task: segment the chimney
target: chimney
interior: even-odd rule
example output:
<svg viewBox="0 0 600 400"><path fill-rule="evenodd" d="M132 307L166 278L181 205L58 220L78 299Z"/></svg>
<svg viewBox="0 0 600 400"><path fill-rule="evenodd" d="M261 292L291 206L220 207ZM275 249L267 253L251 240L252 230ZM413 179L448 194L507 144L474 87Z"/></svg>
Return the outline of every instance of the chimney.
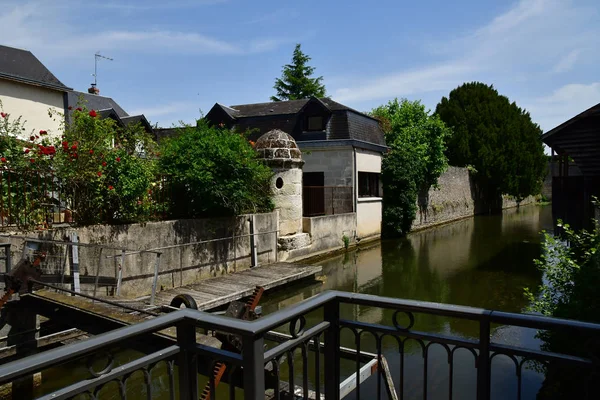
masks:
<svg viewBox="0 0 600 400"><path fill-rule="evenodd" d="M99 94L100 90L97 88L95 83L92 83L90 88L88 88L88 93L92 94L97 95Z"/></svg>

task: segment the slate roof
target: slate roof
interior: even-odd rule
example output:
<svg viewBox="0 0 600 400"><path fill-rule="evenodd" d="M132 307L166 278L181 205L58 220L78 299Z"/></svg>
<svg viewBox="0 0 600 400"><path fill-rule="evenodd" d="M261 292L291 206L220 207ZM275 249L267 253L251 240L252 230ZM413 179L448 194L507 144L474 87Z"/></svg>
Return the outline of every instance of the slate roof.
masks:
<svg viewBox="0 0 600 400"><path fill-rule="evenodd" d="M62 91L68 91L73 89L66 86L55 76L29 51L0 45L0 78L8 79L25 83Z"/></svg>
<svg viewBox="0 0 600 400"><path fill-rule="evenodd" d="M231 116L235 118L255 117L262 116L296 114L312 99L302 99L300 100L294 100L275 102L258 103L227 106L217 103ZM373 118L367 115L349 107L334 101L329 98L314 98L331 111L350 111L364 116L373 119Z"/></svg>
<svg viewBox="0 0 600 400"><path fill-rule="evenodd" d="M80 96L83 96L84 104L88 109L100 110L113 109L120 118L129 116L129 114L115 101L111 98L98 95L75 91L69 91L68 94L68 106L72 106L74 108L77 108Z"/></svg>
<svg viewBox="0 0 600 400"><path fill-rule="evenodd" d="M228 107L218 103L210 110L206 117L213 124L223 124L241 131L252 130L250 138L255 140L263 134L273 129L280 129L291 135L298 142L318 140L355 140L385 147L385 137L377 119L334 101L329 98L311 98L299 100L237 105ZM306 113L312 114L316 113L325 117L327 121L327 128L321 132L305 132L302 116Z"/></svg>

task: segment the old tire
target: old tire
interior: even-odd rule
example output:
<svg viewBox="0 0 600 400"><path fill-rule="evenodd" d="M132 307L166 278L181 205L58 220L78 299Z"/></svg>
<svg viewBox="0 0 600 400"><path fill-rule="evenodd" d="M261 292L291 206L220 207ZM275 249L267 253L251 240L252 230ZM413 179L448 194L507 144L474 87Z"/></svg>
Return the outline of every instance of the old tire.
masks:
<svg viewBox="0 0 600 400"><path fill-rule="evenodd" d="M181 308L181 305L185 305L185 308L188 308L197 310L198 308L197 304L194 298L191 296L187 294L179 294L173 298L170 304L171 307L177 308Z"/></svg>

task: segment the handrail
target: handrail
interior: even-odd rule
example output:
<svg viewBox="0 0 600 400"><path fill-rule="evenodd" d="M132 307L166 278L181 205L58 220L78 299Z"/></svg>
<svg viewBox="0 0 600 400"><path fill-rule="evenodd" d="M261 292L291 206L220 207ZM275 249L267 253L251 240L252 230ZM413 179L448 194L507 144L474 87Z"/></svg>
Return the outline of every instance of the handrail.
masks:
<svg viewBox="0 0 600 400"><path fill-rule="evenodd" d="M325 352L331 357L338 350L338 343L329 341L342 325L357 329L370 329L381 332L425 339L471 349L478 361L489 368L490 352L494 355L503 353L524 355L532 358L555 359L581 365L595 365L593 360L493 343L490 340L489 327L492 322L538 329L575 329L600 334L600 324L596 324L536 315L509 313L462 306L401 299L388 298L365 294L349 293L338 291L326 291L313 297L254 321L246 321L189 309L184 309L99 335L87 340L51 350L0 366L0 384L6 383L23 376L106 349L118 343L170 327L177 327L178 344L182 347L182 353L195 352L218 360L219 356L254 368L321 333L325 333ZM421 313L480 321L480 339L466 341L459 337L454 338L442 335L434 335L410 330L413 321L412 313ZM343 320L334 311L342 304L358 304L397 310L398 314L405 311L412 323L407 327L399 327L393 316L395 328ZM282 344L263 352L263 344L268 332L289 322L304 319L304 315L320 308L325 308L325 320L304 332L299 332L286 344ZM225 351L197 345L193 327L223 332L240 336L243 343L254 344L254 348L244 350L239 357ZM479 398L486 398L485 376L490 370L478 369ZM332 343L334 350L327 348L327 343ZM244 371L251 375L252 370ZM477 356L473 349L479 350Z"/></svg>

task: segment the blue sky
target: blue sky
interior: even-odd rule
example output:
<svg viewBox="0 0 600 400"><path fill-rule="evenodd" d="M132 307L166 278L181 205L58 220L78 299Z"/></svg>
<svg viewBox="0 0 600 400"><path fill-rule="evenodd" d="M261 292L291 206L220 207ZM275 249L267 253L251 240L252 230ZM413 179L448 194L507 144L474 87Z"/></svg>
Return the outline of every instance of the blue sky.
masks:
<svg viewBox="0 0 600 400"><path fill-rule="evenodd" d="M85 91L93 79L94 54L97 50L115 60L99 62L98 83L101 94L112 97L130 113L143 113L154 123L167 127L180 120L191 122L218 102L228 105L268 101L275 78L280 75L282 65L289 62L295 43L301 43L304 51L310 55L317 74L323 76L329 97L365 112L395 97L420 99L431 109L452 89L466 81L478 80L494 85L500 92L530 111L534 120L547 130L600 101L600 78L598 74L600 58L600 11L596 0L447 1L427 0L412 2L393 0L363 1L177 0L120 1L116 0L55 1L0 0L0 43L31 50L66 85Z"/></svg>

